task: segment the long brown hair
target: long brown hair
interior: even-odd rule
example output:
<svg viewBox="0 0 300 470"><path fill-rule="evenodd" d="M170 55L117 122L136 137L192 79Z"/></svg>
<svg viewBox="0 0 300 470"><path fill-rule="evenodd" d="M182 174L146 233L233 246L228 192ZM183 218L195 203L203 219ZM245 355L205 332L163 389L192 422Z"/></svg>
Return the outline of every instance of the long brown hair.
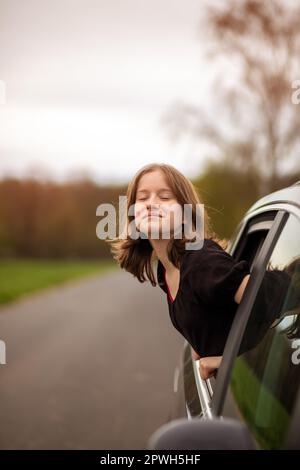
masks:
<svg viewBox="0 0 300 470"><path fill-rule="evenodd" d="M126 228L126 238L107 239L106 241L111 244L111 251L119 266L134 275L140 282L144 282L148 279L154 287L157 283L153 271L153 262L157 257L149 240L145 238L140 237L136 240L129 236ZM183 208L184 204L192 204L192 222L194 231L196 226L196 205L203 203L191 181L187 178L179 171L171 165L162 163L152 163L143 167L137 172L128 186L126 195L127 197L127 227L134 219L134 215L128 215L128 210L136 201L136 194L139 181L144 174L157 170L160 170L164 175L178 202ZM171 236L167 249L168 259L179 269L181 256L185 250L185 242L193 240L186 238L183 230L183 236L179 240ZM204 207L204 237L212 239L225 249L227 245L227 239L219 239L212 229L210 219Z"/></svg>

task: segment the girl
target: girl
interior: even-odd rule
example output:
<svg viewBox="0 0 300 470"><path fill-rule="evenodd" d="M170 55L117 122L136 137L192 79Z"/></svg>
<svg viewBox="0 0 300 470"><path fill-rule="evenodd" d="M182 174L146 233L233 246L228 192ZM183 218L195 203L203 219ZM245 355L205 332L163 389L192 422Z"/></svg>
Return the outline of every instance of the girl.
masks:
<svg viewBox="0 0 300 470"><path fill-rule="evenodd" d="M141 282L150 281L153 286L158 285L166 293L170 318L174 327L184 336L191 346L194 360L199 360L200 376L205 379L214 375L221 362L224 347L237 307L240 302L250 276L249 263L244 260L237 262L225 251L226 246L223 240L219 240L211 228L208 213L204 209L204 235L202 248L188 250L186 244L195 241L197 222L196 206L202 203L191 181L171 165L154 163L145 166L136 174L127 189L127 216L126 237L109 240L112 245L112 252L120 267L131 273ZM176 208L183 209L185 203L191 206L192 235L185 227L187 221L185 216L177 221ZM170 236L166 238L164 228L167 221ZM132 224L140 236L132 237ZM155 262L157 282L155 278L153 269ZM135 209L130 216L130 207ZM182 236L177 238L180 228Z"/></svg>

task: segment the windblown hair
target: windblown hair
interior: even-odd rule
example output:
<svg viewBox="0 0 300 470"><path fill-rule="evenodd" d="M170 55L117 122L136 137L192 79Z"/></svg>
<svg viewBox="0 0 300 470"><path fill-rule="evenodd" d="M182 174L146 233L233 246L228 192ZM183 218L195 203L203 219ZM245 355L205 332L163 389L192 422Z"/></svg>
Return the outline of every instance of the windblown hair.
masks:
<svg viewBox="0 0 300 470"><path fill-rule="evenodd" d="M121 238L107 239L106 241L111 244L111 251L119 266L129 272L141 282L145 282L148 278L153 286L157 285L153 270L153 263L157 258L156 254L151 244L147 238L140 237L136 240L129 236L128 225L134 223L134 215L128 215L129 207L135 204L138 184L142 176L156 170L160 170L164 175L178 202L183 210L184 204L191 204L192 220L193 230L196 230L196 210L197 204L201 204L202 202L194 186L189 179L174 167L168 164L156 163L152 163L141 168L136 174L128 186L126 195L127 197L127 221L125 233L127 237ZM196 237L190 238L186 238L182 229L182 238L178 239L171 236L167 248L168 259L179 269L181 256L185 250L185 243L194 241ZM215 240L222 248L226 249L227 245L227 239L219 239L211 227L211 223L207 212L204 207L204 237Z"/></svg>

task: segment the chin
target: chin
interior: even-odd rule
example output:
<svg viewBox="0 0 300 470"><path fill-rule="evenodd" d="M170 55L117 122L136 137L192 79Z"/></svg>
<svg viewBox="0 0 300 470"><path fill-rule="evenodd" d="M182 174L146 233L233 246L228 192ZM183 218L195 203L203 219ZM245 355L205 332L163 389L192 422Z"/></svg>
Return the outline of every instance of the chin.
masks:
<svg viewBox="0 0 300 470"><path fill-rule="evenodd" d="M148 238L150 238L155 236L156 237L162 238L162 230L159 223L149 223L144 224L141 224L140 228L140 232L141 232Z"/></svg>

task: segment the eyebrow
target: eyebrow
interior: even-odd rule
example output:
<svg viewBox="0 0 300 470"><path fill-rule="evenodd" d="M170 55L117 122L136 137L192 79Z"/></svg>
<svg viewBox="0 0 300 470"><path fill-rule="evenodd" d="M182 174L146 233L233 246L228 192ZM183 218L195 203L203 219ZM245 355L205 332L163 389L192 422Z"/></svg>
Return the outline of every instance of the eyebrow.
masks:
<svg viewBox="0 0 300 470"><path fill-rule="evenodd" d="M163 188L159 189L159 192L163 191L167 191L171 192L173 191L169 188ZM149 191L146 189L140 189L142 190L138 190L137 193L145 192Z"/></svg>

